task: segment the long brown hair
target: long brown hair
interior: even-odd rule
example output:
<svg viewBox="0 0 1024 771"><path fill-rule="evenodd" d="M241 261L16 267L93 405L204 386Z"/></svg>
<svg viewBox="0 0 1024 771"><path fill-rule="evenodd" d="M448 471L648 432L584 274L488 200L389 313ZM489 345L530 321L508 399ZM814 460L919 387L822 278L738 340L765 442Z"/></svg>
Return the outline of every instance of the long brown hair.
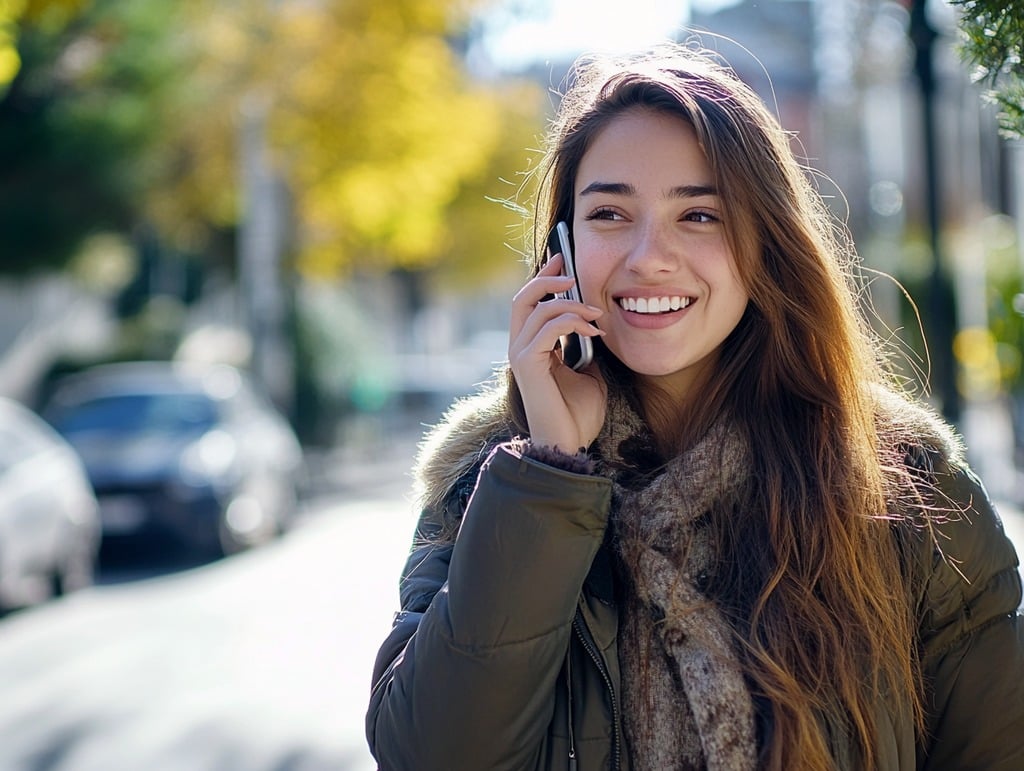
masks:
<svg viewBox="0 0 1024 771"><path fill-rule="evenodd" d="M574 177L596 134L615 117L631 110L651 110L679 117L693 126L708 160L724 208L726 233L750 301L744 316L723 345L717 366L702 384L700 406L660 403L657 394L644 393L645 416L668 453L687 447L727 413L748 436L757 467L751 470L751 501L720 527L719 536L733 574L723 576L720 597L732 603L740 646L754 691L770 705L772 728L762 760L771 769L828 768L833 766L828 725L850 735L864 768L875 768L876 705L882 699L904 705L921 725L921 700L911 612L887 515L887 467L898 465L879 443L872 392L890 386L876 339L859 311L855 253L846 232L829 211L790 147L790 138L759 97L727 68L707 54L675 45L641 58L582 62L555 118L541 175L534 227L535 272L540 267L544 233L558 220L572 221ZM518 391L510 376L508 396L516 422L526 431ZM620 370L611 387L646 387Z"/></svg>

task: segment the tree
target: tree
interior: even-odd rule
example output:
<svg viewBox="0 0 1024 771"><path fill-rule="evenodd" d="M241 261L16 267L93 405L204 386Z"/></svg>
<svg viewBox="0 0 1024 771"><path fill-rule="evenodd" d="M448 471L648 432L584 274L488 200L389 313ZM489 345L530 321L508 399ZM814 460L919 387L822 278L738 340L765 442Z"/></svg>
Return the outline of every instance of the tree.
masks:
<svg viewBox="0 0 1024 771"><path fill-rule="evenodd" d="M104 231L129 232L144 218L146 192L161 182L159 147L168 115L173 114L183 92L175 74L181 70L187 53L174 47L166 31L179 27L174 4L75 0L24 0L0 5L7 10L0 23L6 45L1 51L0 81L0 271L16 274L65 265L88 235Z"/></svg>
<svg viewBox="0 0 1024 771"><path fill-rule="evenodd" d="M270 140L293 195L298 226L297 265L310 275L332 276L356 266L420 268L448 260L455 238L485 223L475 217L452 218L451 208L465 191L498 174L492 161L510 144L522 147L532 135L514 133L525 121L510 118L528 110L535 126L542 106L536 89L519 88L515 101L508 103L509 88L472 81L454 45L466 20L464 3L412 0L271 4L257 0L220 9L208 28L241 35L235 60L219 71L240 73L245 96L269 103Z"/></svg>
<svg viewBox="0 0 1024 771"><path fill-rule="evenodd" d="M458 51L470 12L483 0L338 0L128 3L115 0L0 0L0 272L64 265L90 232L129 232L143 222L156 228L161 242L179 252L230 261L234 253L232 235L240 215L237 150L241 113L253 101L267 105L269 144L281 175L292 195L296 225L295 264L310 275L335 276L357 266L418 268L446 261L475 229L492 228L498 204L486 204L482 196L505 197L487 183L509 173L506 148L529 145L543 107L538 90L518 85L511 105L509 86L474 81L467 73ZM479 206L466 199L480 191Z"/></svg>
<svg viewBox="0 0 1024 771"><path fill-rule="evenodd" d="M961 10L960 28L963 34L962 57L977 68L977 79L989 87L991 96L1000 108L1000 126L1008 137L1024 137L1024 0L952 0L952 4Z"/></svg>

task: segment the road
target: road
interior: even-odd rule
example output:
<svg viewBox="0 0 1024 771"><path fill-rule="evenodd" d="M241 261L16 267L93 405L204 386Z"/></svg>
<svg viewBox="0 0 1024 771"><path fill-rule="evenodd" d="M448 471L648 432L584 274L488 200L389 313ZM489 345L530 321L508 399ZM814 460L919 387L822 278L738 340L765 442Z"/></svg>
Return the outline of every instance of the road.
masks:
<svg viewBox="0 0 1024 771"><path fill-rule="evenodd" d="M5 684L0 706L0 771L362 771L376 768L366 748L362 727L373 657L390 624L397 600L396 581L414 524L410 507L398 497L324 502L281 541L260 550L173 575L129 583L99 586L39 609L0 621L0 681Z"/></svg>
<svg viewBox="0 0 1024 771"><path fill-rule="evenodd" d="M71 597L0 620L0 771L370 771L375 768L362 733L372 660L390 625L397 598L396 581L415 522L407 496L408 447L398 446L388 458L333 482L343 494L317 498L306 510L299 526L272 545L209 565L142 580L106 582ZM1008 532L1024 555L1024 514L1006 503L1001 508Z"/></svg>

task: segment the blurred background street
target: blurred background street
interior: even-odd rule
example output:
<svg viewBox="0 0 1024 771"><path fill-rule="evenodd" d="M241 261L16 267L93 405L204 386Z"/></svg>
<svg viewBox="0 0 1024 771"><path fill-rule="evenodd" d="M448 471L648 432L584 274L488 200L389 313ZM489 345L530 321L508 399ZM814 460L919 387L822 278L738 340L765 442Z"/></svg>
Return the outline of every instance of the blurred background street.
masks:
<svg viewBox="0 0 1024 771"><path fill-rule="evenodd" d="M409 434L371 458L338 457L310 497L291 531L274 544L203 567L170 560L143 568L124 563L101 570L97 587L0 622L0 678L6 690L0 705L0 768L40 771L194 771L240 769L256 771L372 771L375 766L366 749L363 722L373 658L390 625L397 598L397 578L416 519L408 500L408 471L414 447ZM1024 515L1019 508L1001 500L1000 511L1019 552L1024 553Z"/></svg>
<svg viewBox="0 0 1024 771"><path fill-rule="evenodd" d="M1024 553L1024 85L1022 74L1024 0L415 0L351 0L131 3L120 0L0 0L0 683L0 771L357 771L374 768L362 734L371 665L397 604L397 579L414 526L409 473L418 440L452 400L488 378L505 356L508 303L524 278L538 141L574 58L587 50L628 50L694 34L724 57L780 117L830 207L855 237L865 270L864 302L902 380L957 426L1019 552Z"/></svg>
<svg viewBox="0 0 1024 771"><path fill-rule="evenodd" d="M98 586L56 603L0 622L0 675L6 687L0 707L0 768L81 771L224 769L358 770L375 768L367 750L362 727L374 654L388 630L397 601L397 580L414 524L401 482L410 462L408 449L362 467L361 485L320 492L307 503L293 529L275 544L203 567L167 560L147 568L123 564L100 571Z"/></svg>

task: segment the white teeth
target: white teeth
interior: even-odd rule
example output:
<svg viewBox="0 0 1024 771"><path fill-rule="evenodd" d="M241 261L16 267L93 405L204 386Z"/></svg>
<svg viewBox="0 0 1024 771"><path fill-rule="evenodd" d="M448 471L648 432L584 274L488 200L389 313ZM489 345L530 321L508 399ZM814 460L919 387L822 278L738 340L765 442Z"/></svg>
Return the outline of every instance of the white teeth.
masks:
<svg viewBox="0 0 1024 771"><path fill-rule="evenodd" d="M619 304L624 310L647 314L654 314L677 310L687 307L691 302L691 298L676 296L666 296L659 298L642 298L624 297L619 299Z"/></svg>

